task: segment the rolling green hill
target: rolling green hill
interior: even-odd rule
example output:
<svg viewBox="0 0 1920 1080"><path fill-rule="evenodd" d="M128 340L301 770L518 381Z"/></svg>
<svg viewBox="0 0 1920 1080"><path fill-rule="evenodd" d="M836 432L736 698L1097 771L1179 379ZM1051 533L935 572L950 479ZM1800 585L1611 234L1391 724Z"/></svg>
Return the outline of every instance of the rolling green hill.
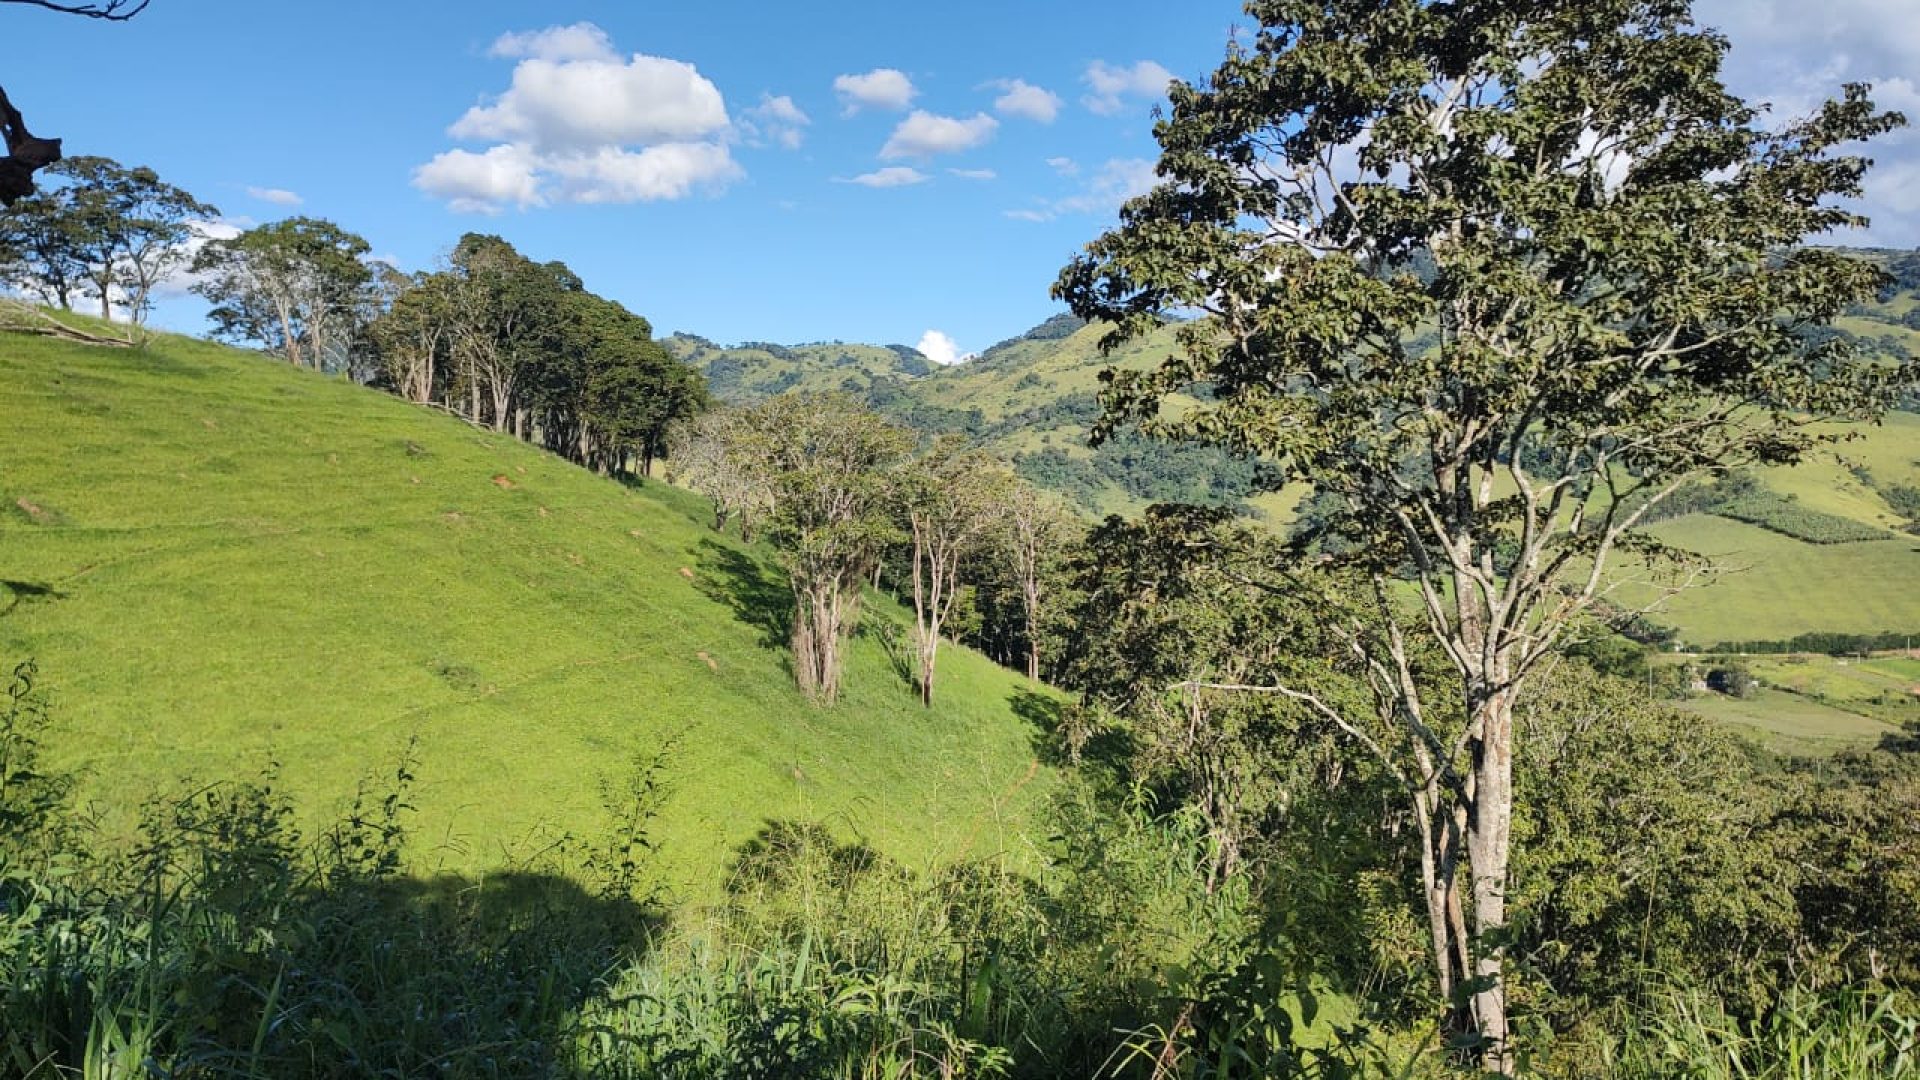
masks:
<svg viewBox="0 0 1920 1080"><path fill-rule="evenodd" d="M0 658L36 658L53 702L55 764L84 770L84 792L123 824L137 799L188 774L203 780L242 776L277 760L285 790L330 816L363 775L388 770L410 737L419 736L417 855L462 872L507 865L560 831L598 828L601 785L628 776L634 757L670 744L669 800L658 830L666 862L690 889L707 889L727 853L772 818L816 818L904 859L1021 848L1027 816L1049 785L1020 712L1025 681L958 648L943 658L944 698L925 711L894 669L878 625L905 617L881 602L850 654L847 698L838 709L811 708L791 686L776 626L786 587L756 553L711 533L694 498L660 483L628 488L523 445L379 393L196 341L164 338L143 351L100 349L5 335L0 355Z"/></svg>

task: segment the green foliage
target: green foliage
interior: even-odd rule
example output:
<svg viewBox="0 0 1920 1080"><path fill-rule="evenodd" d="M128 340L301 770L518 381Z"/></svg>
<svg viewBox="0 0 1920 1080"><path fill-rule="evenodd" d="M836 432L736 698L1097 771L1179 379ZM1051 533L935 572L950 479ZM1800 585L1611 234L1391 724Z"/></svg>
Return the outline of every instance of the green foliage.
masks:
<svg viewBox="0 0 1920 1080"><path fill-rule="evenodd" d="M194 291L214 306L208 313L216 338L255 345L277 354L290 363L319 370L345 370L350 349L364 322L372 272L364 261L371 248L365 239L329 221L300 216L254 227L234 237L208 241L193 258Z"/></svg>
<svg viewBox="0 0 1920 1080"><path fill-rule="evenodd" d="M1128 427L1257 456L1337 501L1338 533L1358 541L1343 559L1371 579L1378 635L1353 635L1381 708L1405 740L1376 754L1414 776L1439 996L1472 984L1470 1009L1453 1008L1447 1022L1480 1037L1485 1067L1504 1072L1514 1064L1503 975L1515 781L1512 705L1599 593L1610 555L1661 553L1634 531L1644 508L1689 479L1747 464L1789 464L1840 436L1818 420L1875 420L1897 403L1920 363L1878 364L1841 338L1808 342L1800 333L1875 295L1882 273L1872 264L1800 245L1861 220L1847 208L1870 162L1850 149L1904 124L1855 85L1807 119L1772 130L1719 80L1726 40L1693 24L1686 4L1617 0L1568 6L1255 0L1256 33L1237 37L1208 80L1171 86L1172 109L1156 126L1159 182L1062 272L1054 291L1080 317L1109 324L1109 346L1148 337L1173 313L1200 315L1177 331L1179 351L1151 368L1109 370L1099 437ZM1411 637L1446 657L1450 677L1434 686L1416 676ZM1386 582L1406 573L1417 579L1417 615ZM1462 736L1436 735L1456 703L1465 712Z"/></svg>
<svg viewBox="0 0 1920 1080"><path fill-rule="evenodd" d="M43 742L49 724L45 698L36 685L37 667L31 662L22 662L12 670L0 698L0 867L9 856L19 855L38 846L59 820L58 812L67 800L72 785L70 777L49 771L44 761Z"/></svg>
<svg viewBox="0 0 1920 1080"><path fill-rule="evenodd" d="M1855 991L1823 994L1794 991L1783 997L1760 1022L1744 1022L1732 1017L1709 995L1681 990L1657 995L1643 1020L1634 1026L1618 1059L1607 1064L1606 1075L1628 1080L1793 1080L1816 1077L1834 1080L1907 1080L1920 1075L1920 1018L1895 995Z"/></svg>
<svg viewBox="0 0 1920 1080"><path fill-rule="evenodd" d="M152 291L161 280L188 263L197 223L217 218L218 210L163 180L149 167L127 167L104 157L82 156L63 159L44 171L55 182L0 215L0 274L50 303L70 308L76 293L99 301L102 316L110 316L115 306L124 306L137 324L150 308Z"/></svg>

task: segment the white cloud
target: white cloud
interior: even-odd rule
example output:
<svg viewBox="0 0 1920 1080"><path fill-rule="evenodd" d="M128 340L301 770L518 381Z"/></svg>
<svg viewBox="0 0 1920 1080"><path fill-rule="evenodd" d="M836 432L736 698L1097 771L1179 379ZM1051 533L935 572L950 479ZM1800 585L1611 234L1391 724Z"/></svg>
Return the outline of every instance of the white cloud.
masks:
<svg viewBox="0 0 1920 1080"><path fill-rule="evenodd" d="M1046 158L1045 163L1057 173L1063 176L1073 176L1078 175L1080 168L1077 162L1071 158L1062 156Z"/></svg>
<svg viewBox="0 0 1920 1080"><path fill-rule="evenodd" d="M812 122L809 116L796 105L790 96L783 95L776 97L763 92L760 104L744 112L739 126L751 146L776 145L789 150L799 149L804 140L805 128Z"/></svg>
<svg viewBox="0 0 1920 1080"><path fill-rule="evenodd" d="M840 181L875 188L888 188L906 186L922 183L930 179L928 175L910 167L894 166L888 167Z"/></svg>
<svg viewBox="0 0 1920 1080"><path fill-rule="evenodd" d="M720 185L743 174L722 144L696 143L666 143L634 151L605 146L591 153L550 160L544 164L559 180L559 195L565 201L587 204L672 200L684 197L698 187Z"/></svg>
<svg viewBox="0 0 1920 1080"><path fill-rule="evenodd" d="M1060 97L1050 91L1018 79L1000 81L990 84L1004 91L994 102L994 108L1003 115L1024 117L1042 123L1052 123L1057 117L1062 104Z"/></svg>
<svg viewBox="0 0 1920 1080"><path fill-rule="evenodd" d="M154 284L153 298L158 299L186 297L200 278L190 270L194 257L208 241L232 239L255 224L250 218L240 217L192 221L188 223L190 236L182 246L180 259L170 273ZM124 304L124 291L116 290L115 303Z"/></svg>
<svg viewBox="0 0 1920 1080"><path fill-rule="evenodd" d="M683 198L699 188L718 188L743 174L728 150L735 133L721 92L690 63L638 53L623 59L606 33L592 23L582 23L504 35L495 41L488 55L516 61L507 91L468 110L447 129L454 139L494 144L481 150L460 148L444 151L416 169L412 183L460 212L497 213L509 207L528 209L557 203L620 203ZM749 113L756 137L796 147L807 118L790 99L766 97Z"/></svg>
<svg viewBox="0 0 1920 1080"><path fill-rule="evenodd" d="M841 74L834 79L833 87L845 105L845 113L850 116L863 108L887 111L905 110L918 93L910 78L903 72L890 68L878 68L864 74Z"/></svg>
<svg viewBox="0 0 1920 1080"><path fill-rule="evenodd" d="M458 139L513 141L548 150L692 139L714 134L728 127L727 113L720 91L689 63L637 54L626 62L602 59L560 60L529 58L516 65L510 89L491 104L470 109L448 131Z"/></svg>
<svg viewBox="0 0 1920 1080"><path fill-rule="evenodd" d="M304 201L300 195L288 189L248 186L244 189L248 195L254 199L284 207L295 207L301 205Z"/></svg>
<svg viewBox="0 0 1920 1080"><path fill-rule="evenodd" d="M1164 95L1173 76L1164 66L1144 59L1130 66L1109 64L1104 61L1094 61L1088 67L1082 80L1088 84L1091 92L1081 99L1086 108L1100 115L1115 115L1123 110L1127 98L1156 99Z"/></svg>
<svg viewBox="0 0 1920 1080"><path fill-rule="evenodd" d="M963 354L954 340L944 332L934 329L928 329L915 347L933 363L940 366L950 366L972 359L973 354Z"/></svg>
<svg viewBox="0 0 1920 1080"><path fill-rule="evenodd" d="M495 213L509 205L524 209L544 205L540 177L541 161L526 147L503 144L478 153L462 149L447 150L416 169L413 178L413 185L430 194L448 201L451 208L458 212Z"/></svg>
<svg viewBox="0 0 1920 1080"><path fill-rule="evenodd" d="M552 27L541 30L503 34L489 49L488 56L511 59L534 58L557 61L574 60L600 60L617 61L618 56L607 33L588 21L570 25Z"/></svg>
<svg viewBox="0 0 1920 1080"><path fill-rule="evenodd" d="M972 149L988 141L998 128L998 121L982 112L964 120L938 115L917 109L897 126L880 153L881 159L920 158Z"/></svg>
<svg viewBox="0 0 1920 1080"><path fill-rule="evenodd" d="M953 175L964 179L988 181L998 178L995 170L983 168L968 169L956 168L951 168L947 171Z"/></svg>
<svg viewBox="0 0 1920 1080"><path fill-rule="evenodd" d="M1077 193L1060 199L1043 202L1036 206L1005 211L1004 215L1012 219L1033 222L1046 222L1065 215L1114 213L1124 202L1149 192L1157 181L1154 162L1144 159L1110 159Z"/></svg>

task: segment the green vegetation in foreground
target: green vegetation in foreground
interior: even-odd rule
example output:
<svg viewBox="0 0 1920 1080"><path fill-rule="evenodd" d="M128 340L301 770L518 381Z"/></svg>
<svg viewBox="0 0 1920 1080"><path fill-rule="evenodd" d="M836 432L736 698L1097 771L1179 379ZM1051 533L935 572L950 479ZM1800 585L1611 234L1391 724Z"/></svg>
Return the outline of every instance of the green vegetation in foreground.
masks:
<svg viewBox="0 0 1920 1080"><path fill-rule="evenodd" d="M904 861L1022 849L1025 823L1051 781L1034 761L1031 726L1017 711L1028 684L973 653L952 649L941 672L947 695L926 711L890 662L879 626L909 620L889 603L870 606L869 633L852 644L842 706L810 708L794 688L775 621L789 600L785 581L751 552L708 531L705 505L661 483L629 489L525 445L378 393L204 343L164 337L143 351L99 349L9 335L0 339L0 580L0 656L37 658L59 719L52 764L85 772L83 795L120 812L181 776L225 779L280 762L281 787L309 812L329 817L364 774L389 767L411 736L420 736L416 859L463 871L509 864L559 830L586 830L599 820L602 784L627 773L634 758L671 745L670 797L654 836L679 882L710 889L723 856L771 819L820 819Z"/></svg>

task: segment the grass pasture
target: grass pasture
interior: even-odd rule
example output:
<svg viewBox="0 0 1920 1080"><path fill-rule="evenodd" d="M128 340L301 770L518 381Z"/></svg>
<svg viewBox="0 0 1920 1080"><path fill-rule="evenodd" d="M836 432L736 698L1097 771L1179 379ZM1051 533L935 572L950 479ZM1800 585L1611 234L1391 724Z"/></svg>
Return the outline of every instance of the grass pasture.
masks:
<svg viewBox="0 0 1920 1080"><path fill-rule="evenodd" d="M923 710L897 671L880 625L906 618L883 602L850 652L847 699L835 710L810 707L790 685L778 624L786 587L757 554L708 531L701 502L658 482L631 489L499 436L375 392L204 343L164 337L143 351L98 349L7 335L0 353L0 659L36 658L55 710L55 763L85 773L83 794L123 822L139 797L185 778L228 779L278 761L282 786L329 820L363 775L386 771L411 737L419 737L419 853L462 873L506 865L562 830L597 830L602 786L626 776L635 757L671 744L670 797L658 828L664 863L697 890L693 868L724 865L727 853L772 819L815 818L905 860L1023 848L1028 815L1050 782L1034 758L1029 685L977 655L951 648L943 658L941 700Z"/></svg>

